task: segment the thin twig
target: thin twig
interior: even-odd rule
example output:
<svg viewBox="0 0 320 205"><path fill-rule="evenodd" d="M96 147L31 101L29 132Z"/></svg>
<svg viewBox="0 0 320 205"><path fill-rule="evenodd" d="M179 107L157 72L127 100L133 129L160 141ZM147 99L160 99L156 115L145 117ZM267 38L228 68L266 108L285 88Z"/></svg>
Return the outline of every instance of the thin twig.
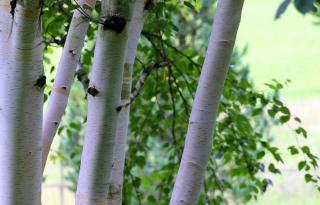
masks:
<svg viewBox="0 0 320 205"><path fill-rule="evenodd" d="M116 109L119 111L124 107L129 107L127 106L131 105L134 100L139 94L145 83L147 78L148 78L152 71L152 70L160 68L168 65L168 62L164 61L162 62L152 62L147 66L145 68L142 72L139 79L133 88L130 95L130 99L129 102L123 105L121 105Z"/></svg>

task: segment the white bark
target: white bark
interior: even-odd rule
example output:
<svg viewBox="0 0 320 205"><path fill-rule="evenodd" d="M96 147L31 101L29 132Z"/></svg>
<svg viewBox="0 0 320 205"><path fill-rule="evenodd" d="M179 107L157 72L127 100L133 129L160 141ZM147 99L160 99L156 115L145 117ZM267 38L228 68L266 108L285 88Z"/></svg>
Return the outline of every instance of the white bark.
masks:
<svg viewBox="0 0 320 205"><path fill-rule="evenodd" d="M219 0L212 31L206 56L195 97L189 123L185 146L182 159L172 195L170 205L195 205L202 185L207 164L211 151L213 130L215 123L220 97L222 91L234 45L238 28L240 21L242 8L244 0Z"/></svg>
<svg viewBox="0 0 320 205"><path fill-rule="evenodd" d="M10 4L10 0L0 0L0 57L1 59L0 66L6 58L5 57L7 52L6 52L8 37L9 39L8 33L9 35L9 27L11 24L12 19L11 16L10 11L11 9ZM2 67L1 65L0 70Z"/></svg>
<svg viewBox="0 0 320 205"><path fill-rule="evenodd" d="M88 91L88 118L84 144L81 160L81 164L76 197L76 205L106 205L108 190L108 184L111 172L116 131L117 124L118 108L121 104L120 97L127 39L127 30L130 14L131 7L129 5L130 0L104 0L102 3L102 14L107 20L105 25L99 27L95 50L95 53L91 79Z"/></svg>
<svg viewBox="0 0 320 205"><path fill-rule="evenodd" d="M4 69L7 63L7 52L10 27L11 24L12 26L12 18L10 12L11 9L10 4L10 0L0 0L0 76L3 76L4 74ZM0 80L0 87L4 87L4 81L2 80ZM1 108L2 107L0 103L0 110ZM1 99L0 102L1 104Z"/></svg>
<svg viewBox="0 0 320 205"><path fill-rule="evenodd" d="M43 155L42 158L42 169L44 169L47 159L50 148L58 127L62 117L67 105L68 99L69 94L74 77L86 34L89 24L89 20L85 18L79 10L75 10L70 26L67 37L64 47L60 62L56 74L54 83L48 103L44 116L42 136ZM91 10L85 8L94 8L96 1L94 0L78 0L79 5L90 15Z"/></svg>
<svg viewBox="0 0 320 205"><path fill-rule="evenodd" d="M13 23L9 22L9 31L5 42L1 39L1 44L6 46L6 61L1 62L1 71L0 79L1 83L0 94L0 186L0 204L7 205L25 205L29 204L36 205L40 204L41 182L41 145L40 143L42 124L43 86L44 86L42 56L42 40L40 36L40 6L39 1L18 1L15 11ZM11 6L7 5L9 9L1 11L1 22L4 16L10 15ZM2 3L8 4L8 1L0 1Z"/></svg>
<svg viewBox="0 0 320 205"><path fill-rule="evenodd" d="M122 191L123 177L125 158L125 154L127 142L129 120L130 104L129 106L132 83L132 69L134 62L135 57L138 43L141 32L143 28L145 17L148 12L144 10L145 4L145 0L136 0L133 7L133 13L131 21L128 27L128 31L129 35L126 50L126 56L122 81L121 100L121 105L129 105L122 108L119 114L117 125L116 137L115 144L113 160L113 165L111 169L110 185L108 193L107 205L121 205L122 201Z"/></svg>

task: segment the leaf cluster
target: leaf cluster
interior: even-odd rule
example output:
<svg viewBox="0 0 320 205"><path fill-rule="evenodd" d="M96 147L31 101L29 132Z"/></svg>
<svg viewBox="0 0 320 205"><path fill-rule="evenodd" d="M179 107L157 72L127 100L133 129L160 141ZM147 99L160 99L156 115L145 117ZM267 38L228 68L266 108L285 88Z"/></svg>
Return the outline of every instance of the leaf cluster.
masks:
<svg viewBox="0 0 320 205"><path fill-rule="evenodd" d="M159 2L149 15L145 24L139 44L137 57L134 65L133 84L138 81L143 71L153 62L167 62L152 69L142 89L131 105L131 109L128 142L124 174L123 203L127 205L144 204L153 204L162 205L168 204L174 181L182 154L193 99L204 58L207 43L210 33L215 1L209 0L196 1L192 0L164 0ZM273 137L270 133L270 127L288 124L290 120L294 120L298 123L297 127L291 129L299 136L307 137L306 131L301 127L299 118L292 116L290 111L280 99L280 91L285 85L275 80L265 85L268 89L261 91L256 89L249 75L248 67L242 63L241 58L246 52L235 49L221 100L212 147L213 151L209 161L202 193L198 204L210 204L214 205L225 204L232 201L246 201L256 198L267 190L273 184L266 173L281 174L278 163L285 163L278 147L273 146ZM86 104L83 100L86 96L78 80L74 85L65 117L59 130L60 142L58 149L52 154L52 159L60 160L64 166L68 167L67 179L70 183L70 190L75 191L78 176L86 117ZM44 11L44 34L47 44L45 52L47 63L47 72L54 73L54 68L50 59L55 47L63 45L71 14L78 6L72 2L56 1L47 1ZM303 156L303 160L297 163L298 169L304 172L306 181L318 184L318 177L312 173L313 168L317 168L317 158L307 146L301 146L297 144L288 147L288 151L295 156ZM92 62L96 26L93 22L89 29L80 61L87 73L89 73ZM99 13L99 2L93 14Z"/></svg>

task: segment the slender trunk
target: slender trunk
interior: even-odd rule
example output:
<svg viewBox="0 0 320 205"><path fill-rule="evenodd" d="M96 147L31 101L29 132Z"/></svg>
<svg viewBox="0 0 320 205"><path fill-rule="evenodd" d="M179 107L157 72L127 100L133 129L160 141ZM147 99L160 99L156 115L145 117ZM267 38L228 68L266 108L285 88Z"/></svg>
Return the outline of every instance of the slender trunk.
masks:
<svg viewBox="0 0 320 205"><path fill-rule="evenodd" d="M6 47L7 49L7 41L9 37L10 36L8 36L12 19L10 12L11 9L10 4L10 0L0 0L0 55L1 60L0 65L1 65L6 58L5 57L7 52ZM3 66L0 67L0 68L1 69Z"/></svg>
<svg viewBox="0 0 320 205"><path fill-rule="evenodd" d="M144 11L145 5L145 0L136 0L133 7L133 13L131 21L128 27L128 31L129 35L126 49L126 57L125 61L123 77L122 81L121 100L121 105L129 105L122 108L119 114L117 125L115 145L114 152L113 161L113 165L111 169L110 185L108 193L107 205L121 205L122 199L122 193L123 175L125 159L125 152L127 141L129 118L130 104L129 106L132 83L132 69L134 62L135 57L138 43L141 32L143 28L145 17L147 12Z"/></svg>
<svg viewBox="0 0 320 205"><path fill-rule="evenodd" d="M0 0L0 76L4 76L5 74L6 73L1 73L5 71L5 67L7 63L7 52L10 27L11 24L12 26L12 17L10 13L11 8L10 5L10 0ZM0 88L2 87L3 89L5 81L1 80L0 80ZM0 112L2 107L2 105L0 104ZM1 103L2 102L0 98L0 103Z"/></svg>
<svg viewBox="0 0 320 205"><path fill-rule="evenodd" d="M215 125L216 117L220 98L233 49L237 32L241 17L241 13L244 0L219 0L212 31L206 56L195 97L189 123L185 146L182 159L172 195L170 205L195 205L203 182L207 163L211 152L213 129Z"/></svg>
<svg viewBox="0 0 320 205"><path fill-rule="evenodd" d="M40 204L41 182L41 145L40 140L41 136L42 122L43 90L45 82L45 78L43 74L42 53L42 40L40 36L40 1L26 1L18 1L12 14L13 21L9 22L10 29L6 43L6 62L0 67L2 68L0 79L1 83L0 98L0 169L0 204L6 205L29 204L36 205ZM1 18L6 15L10 14L11 6L7 5L8 10L2 10ZM7 1L1 1L1 3L10 3Z"/></svg>
<svg viewBox="0 0 320 205"><path fill-rule="evenodd" d="M88 91L88 118L84 144L81 160L81 164L76 197L76 205L106 205L108 189L108 182L110 178L115 140L118 112L121 101L120 97L124 65L126 44L128 35L127 29L131 11L130 0L104 0L102 3L102 14L105 24L99 27L95 49L95 53L91 79Z"/></svg>
<svg viewBox="0 0 320 205"><path fill-rule="evenodd" d="M76 10L73 15L73 17L70 26L60 62L57 71L54 83L52 90L44 116L43 124L42 139L43 152L42 157L42 172L45 166L50 148L63 114L66 108L69 94L71 87L75 74L77 66L89 24L89 19L84 18L82 10ZM96 2L95 0L78 0L79 5L83 8L84 11L90 15L91 11L94 7Z"/></svg>

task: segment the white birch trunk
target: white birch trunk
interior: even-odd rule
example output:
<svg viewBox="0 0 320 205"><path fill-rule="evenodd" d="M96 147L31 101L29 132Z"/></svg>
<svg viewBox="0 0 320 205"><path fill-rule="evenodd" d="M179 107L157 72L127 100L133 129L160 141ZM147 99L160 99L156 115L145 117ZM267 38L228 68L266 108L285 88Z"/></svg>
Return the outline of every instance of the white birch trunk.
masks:
<svg viewBox="0 0 320 205"><path fill-rule="evenodd" d="M111 169L110 185L108 193L107 205L121 205L122 201L122 192L123 176L125 160L125 156L127 140L129 120L130 104L129 106L132 83L132 69L134 62L136 54L137 47L140 35L143 28L145 18L148 12L144 10L145 4L145 0L136 0L133 7L133 13L131 21L128 27L128 40L126 50L126 57L125 61L123 77L122 81L121 100L121 104L124 105L128 104L128 106L123 107L119 113L117 125L115 145L114 152L113 161L113 165Z"/></svg>
<svg viewBox="0 0 320 205"><path fill-rule="evenodd" d="M40 143L42 124L43 88L45 82L43 74L42 53L42 40L40 34L40 5L39 1L18 1L15 10L13 23L9 22L10 29L6 43L6 61L1 66L0 80L2 85L0 89L0 185L0 204L7 205L27 204L40 205L41 185L41 143ZM1 19L9 13L3 14L4 10L1 10ZM1 1L1 3L8 3L8 1ZM10 12L11 8L8 10L4 12Z"/></svg>
<svg viewBox="0 0 320 205"><path fill-rule="evenodd" d="M0 0L0 76L3 76L4 74L5 69L4 69L7 63L7 59L8 55L7 54L10 26L12 22L12 17L10 13L11 8L10 5L10 0ZM5 82L2 80L0 80L0 87L4 87ZM2 108L1 104L0 105L0 109ZM2 101L0 99L0 104Z"/></svg>
<svg viewBox="0 0 320 205"><path fill-rule="evenodd" d="M104 0L102 3L102 15L106 20L106 24L99 27L95 50L91 81L88 90L88 118L84 144L81 160L81 164L76 197L76 205L104 205L106 204L113 157L117 124L118 108L121 104L120 97L124 65L126 44L128 35L127 30L130 14L130 0Z"/></svg>
<svg viewBox="0 0 320 205"><path fill-rule="evenodd" d="M7 46L7 42L9 38L9 29L12 20L10 12L11 9L10 4L10 0L0 0L0 56L1 60L0 65L0 70L5 65L1 66L6 58L5 55L6 57L7 49L6 51Z"/></svg>
<svg viewBox="0 0 320 205"><path fill-rule="evenodd" d="M191 114L189 121L189 125L182 159L177 177L175 183L170 205L195 205L201 189L208 160L211 152L213 129L215 125L216 118L220 97L222 91L234 45L238 28L240 21L242 8L244 0L219 0L215 17L212 31L206 56L195 97Z"/></svg>
<svg viewBox="0 0 320 205"><path fill-rule="evenodd" d="M84 18L83 14L79 10L75 10L70 26L67 37L64 47L60 62L58 67L53 86L44 117L43 123L42 140L43 151L42 158L42 169L44 169L47 159L50 148L58 127L62 117L67 105L68 99L69 94L79 60L84 41L87 31L89 24L89 19ZM78 0L79 5L90 15L91 10L85 8L94 8L96 1L94 0Z"/></svg>

